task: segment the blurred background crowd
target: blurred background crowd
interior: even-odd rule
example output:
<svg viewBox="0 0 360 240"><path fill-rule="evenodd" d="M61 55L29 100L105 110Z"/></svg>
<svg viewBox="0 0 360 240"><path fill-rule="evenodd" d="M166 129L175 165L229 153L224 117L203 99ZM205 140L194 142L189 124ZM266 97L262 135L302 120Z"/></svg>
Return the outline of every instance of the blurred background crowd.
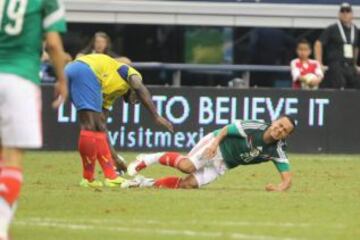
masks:
<svg viewBox="0 0 360 240"><path fill-rule="evenodd" d="M252 71L244 80L244 71L195 70L182 72L182 77L189 79L181 85L198 86L269 87L275 88L314 89L322 88L347 89L360 89L360 83L358 69L358 31L353 21L355 13L350 3L342 3L339 7L338 15L334 15L334 23L325 29L254 27L187 26L171 25L110 24L88 23L70 23L68 32L64 37L64 42L68 55L68 62L81 55L93 53L103 53L115 57L127 57L125 61L142 62L157 62L166 63L243 65L278 66L289 66L289 71ZM146 83L152 85L172 85L173 71L147 69L142 70ZM54 80L51 64L48 59L45 50L43 56L42 78L44 82L50 82ZM254 1L258 2L282 2L280 1ZM234 1L238 2L255 2L253 1Z"/></svg>

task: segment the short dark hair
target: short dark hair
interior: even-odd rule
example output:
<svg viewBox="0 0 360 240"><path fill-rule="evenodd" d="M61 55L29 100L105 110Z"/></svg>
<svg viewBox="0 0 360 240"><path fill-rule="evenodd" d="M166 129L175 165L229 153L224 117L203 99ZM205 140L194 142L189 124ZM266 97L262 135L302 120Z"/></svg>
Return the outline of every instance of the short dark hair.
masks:
<svg viewBox="0 0 360 240"><path fill-rule="evenodd" d="M290 121L293 126L293 130L290 132L294 132L296 127L297 126L294 118L290 115L285 114L283 115L282 115L277 119L286 118Z"/></svg>
<svg viewBox="0 0 360 240"><path fill-rule="evenodd" d="M298 46L301 44L305 44L309 46L311 49L311 45L310 42L305 38L300 39L297 43L297 47Z"/></svg>

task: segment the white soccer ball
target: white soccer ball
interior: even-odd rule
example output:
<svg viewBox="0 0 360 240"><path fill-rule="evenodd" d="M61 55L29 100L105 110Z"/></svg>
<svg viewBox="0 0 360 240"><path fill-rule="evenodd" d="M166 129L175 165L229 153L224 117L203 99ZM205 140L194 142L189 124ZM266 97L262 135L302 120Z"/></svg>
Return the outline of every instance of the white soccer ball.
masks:
<svg viewBox="0 0 360 240"><path fill-rule="evenodd" d="M318 78L317 74L309 73L304 76L305 80L306 81L302 83L302 88L305 89L316 89L319 87L317 86L310 86L310 83L314 80Z"/></svg>

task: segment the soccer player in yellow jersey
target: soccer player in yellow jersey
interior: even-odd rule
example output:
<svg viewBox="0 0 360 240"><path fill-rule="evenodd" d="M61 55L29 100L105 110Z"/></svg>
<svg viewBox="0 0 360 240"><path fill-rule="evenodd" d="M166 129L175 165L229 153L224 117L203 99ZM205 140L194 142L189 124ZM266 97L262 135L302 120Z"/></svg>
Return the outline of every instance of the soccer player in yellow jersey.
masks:
<svg viewBox="0 0 360 240"><path fill-rule="evenodd" d="M114 160L119 163L114 150L109 143L107 135L106 119L110 108L118 97L125 96L137 97L144 106L148 109L156 123L164 127L170 131L173 131L173 125L157 113L156 108L151 99L151 95L142 82L142 77L140 73L128 65L120 62L115 59L103 54L90 54L78 58L73 62L67 65L65 71L69 81L69 90L71 101L76 107L80 123L80 133L78 149L82 159L83 167L83 178L79 185L83 186L98 187L102 186L102 182L96 181L94 177L94 173L96 158L99 162L105 175L105 186L113 187L118 186L122 183L124 179L117 176L114 165ZM121 166L126 171L126 165Z"/></svg>

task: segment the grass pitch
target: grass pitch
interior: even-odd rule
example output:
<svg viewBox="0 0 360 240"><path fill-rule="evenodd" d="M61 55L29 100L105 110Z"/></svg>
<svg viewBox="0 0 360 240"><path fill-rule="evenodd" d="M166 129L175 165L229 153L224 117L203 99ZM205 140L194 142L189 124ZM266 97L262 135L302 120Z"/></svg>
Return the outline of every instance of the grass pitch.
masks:
<svg viewBox="0 0 360 240"><path fill-rule="evenodd" d="M19 208L12 229L12 237L16 240L50 240L69 239L73 240L124 239L183 239L240 239L263 240L322 239L360 239L360 155L347 156L341 155L301 155L289 154L294 175L293 188L287 193L269 193L264 191L265 185L269 182L279 183L279 177L273 164L269 163L252 166L240 167L231 171L211 185L198 190L132 189L109 189L105 188L101 190L85 189L78 186L81 174L80 160L77 153L47 152L32 152L27 154L25 162L25 182L19 204ZM160 166L155 166L142 172L145 176L156 177L179 174L173 170ZM135 153L124 154L127 160L134 159Z"/></svg>

